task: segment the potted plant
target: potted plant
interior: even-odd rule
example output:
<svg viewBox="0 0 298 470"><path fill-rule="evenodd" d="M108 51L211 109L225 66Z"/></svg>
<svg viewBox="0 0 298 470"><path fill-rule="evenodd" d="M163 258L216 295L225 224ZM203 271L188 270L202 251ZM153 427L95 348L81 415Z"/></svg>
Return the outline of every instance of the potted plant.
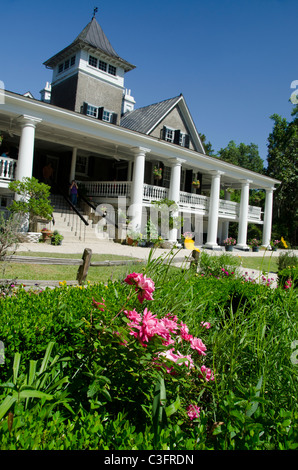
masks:
<svg viewBox="0 0 298 470"><path fill-rule="evenodd" d="M260 241L257 239L255 238L250 240L249 244L252 248L253 253L254 252L258 252L259 250Z"/></svg>
<svg viewBox="0 0 298 470"><path fill-rule="evenodd" d="M47 228L46 227L41 230L42 238L42 240L43 242L50 241L53 235L53 232Z"/></svg>
<svg viewBox="0 0 298 470"><path fill-rule="evenodd" d="M154 179L159 180L163 179L162 178L162 168L157 166L154 166L153 171Z"/></svg>
<svg viewBox="0 0 298 470"><path fill-rule="evenodd" d="M272 251L277 251L277 249L281 241L276 239L277 240L272 240L270 243L270 245L272 249Z"/></svg>
<svg viewBox="0 0 298 470"><path fill-rule="evenodd" d="M126 240L128 245L137 246L139 241L142 239L142 234L139 232L135 232L131 230L127 232L127 238Z"/></svg>
<svg viewBox="0 0 298 470"><path fill-rule="evenodd" d="M195 178L192 182L192 184L197 190L200 186L200 180L196 179Z"/></svg>
<svg viewBox="0 0 298 470"><path fill-rule="evenodd" d="M60 234L59 233L57 230L55 230L52 235L51 240L51 245L62 245L62 241L64 237Z"/></svg>
<svg viewBox="0 0 298 470"><path fill-rule="evenodd" d="M233 251L233 247L236 243L236 241L233 237L229 237L225 239L223 243L224 243L225 247L225 250L228 251Z"/></svg>
<svg viewBox="0 0 298 470"><path fill-rule="evenodd" d="M39 218L49 222L52 218L53 208L50 203L50 187L44 183L40 183L36 178L32 177L32 178L27 177L20 181L16 181L10 182L9 187L10 190L17 194L17 197L8 208L12 213L17 215L22 221L22 230L26 233L35 233L38 235L37 242L40 236L40 232L37 232L37 224Z"/></svg>

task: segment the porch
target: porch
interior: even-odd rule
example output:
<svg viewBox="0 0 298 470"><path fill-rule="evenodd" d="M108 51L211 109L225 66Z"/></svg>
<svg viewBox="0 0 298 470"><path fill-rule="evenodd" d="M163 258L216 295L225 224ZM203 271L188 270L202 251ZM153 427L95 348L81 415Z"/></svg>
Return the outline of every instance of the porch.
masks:
<svg viewBox="0 0 298 470"><path fill-rule="evenodd" d="M107 203L115 205L118 197L123 197L127 198L127 205L130 204L132 185L131 181L84 181L78 183L83 185L87 196L92 198L96 203ZM209 208L210 198L207 196L180 191L178 204L179 212L196 213L207 216L209 212ZM142 205L146 206L150 206L153 201L159 201L169 197L169 189L162 187L143 183ZM223 199L219 199L218 216L223 219L234 221L239 220L240 204L235 202ZM248 205L248 222L259 224L263 224L262 217L262 212L260 207Z"/></svg>

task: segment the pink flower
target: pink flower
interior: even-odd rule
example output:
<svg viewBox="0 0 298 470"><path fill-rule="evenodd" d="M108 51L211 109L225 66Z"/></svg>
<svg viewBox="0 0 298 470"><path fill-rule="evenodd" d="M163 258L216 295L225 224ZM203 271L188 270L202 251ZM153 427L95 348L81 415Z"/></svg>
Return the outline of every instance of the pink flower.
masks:
<svg viewBox="0 0 298 470"><path fill-rule="evenodd" d="M197 352L201 355L206 355L204 351L206 350L206 347L200 338L193 338L190 340L191 348L197 350Z"/></svg>
<svg viewBox="0 0 298 470"><path fill-rule="evenodd" d="M105 306L106 308L105 301L102 297L103 302L102 303L95 301L95 300L92 296L92 302L95 307L101 311L104 311ZM100 307L101 306L103 307Z"/></svg>
<svg viewBox="0 0 298 470"><path fill-rule="evenodd" d="M155 289L154 283L153 282L150 278L146 278L146 276L141 273L132 273L128 275L124 281L130 285L134 285L135 289L138 293L138 298L141 303L143 303L144 299L149 300L153 300L153 298L152 294Z"/></svg>
<svg viewBox="0 0 298 470"><path fill-rule="evenodd" d="M204 379L208 382L209 380L213 381L214 379L214 375L211 369L206 367L204 364L202 367L201 365L201 372L204 374L199 377L206 378Z"/></svg>
<svg viewBox="0 0 298 470"><path fill-rule="evenodd" d="M187 413L190 419L192 420L200 417L200 407L196 406L197 405L190 404L187 409Z"/></svg>
<svg viewBox="0 0 298 470"><path fill-rule="evenodd" d="M201 322L201 326L207 329L211 328L211 324L208 322Z"/></svg>
<svg viewBox="0 0 298 470"><path fill-rule="evenodd" d="M194 337L193 336L189 334L189 330L187 326L187 325L181 322L180 327L180 332L181 338L187 341L192 341L190 340Z"/></svg>
<svg viewBox="0 0 298 470"><path fill-rule="evenodd" d="M145 308L143 315L142 321L139 326L139 338L142 343L147 342L155 335L158 335L167 340L171 337L168 331L164 326L158 319L158 318Z"/></svg>

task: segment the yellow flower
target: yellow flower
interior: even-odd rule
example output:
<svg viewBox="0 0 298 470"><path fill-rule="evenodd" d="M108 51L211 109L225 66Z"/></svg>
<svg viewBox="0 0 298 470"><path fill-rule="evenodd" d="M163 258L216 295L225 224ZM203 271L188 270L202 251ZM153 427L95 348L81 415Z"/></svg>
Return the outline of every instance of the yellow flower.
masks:
<svg viewBox="0 0 298 470"><path fill-rule="evenodd" d="M281 237L281 241L284 247L284 248L288 248L288 246L285 241L283 237Z"/></svg>

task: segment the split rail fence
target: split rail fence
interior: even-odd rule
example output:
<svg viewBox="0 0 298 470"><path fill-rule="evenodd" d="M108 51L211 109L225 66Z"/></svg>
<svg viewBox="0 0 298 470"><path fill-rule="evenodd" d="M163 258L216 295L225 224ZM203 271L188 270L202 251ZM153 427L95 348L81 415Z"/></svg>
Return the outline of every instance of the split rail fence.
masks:
<svg viewBox="0 0 298 470"><path fill-rule="evenodd" d="M92 250L87 247L84 251L81 259L63 258L38 257L32 256L23 256L13 255L7 256L3 259L8 262L31 264L40 264L72 266L75 265L79 266L76 279L79 285L83 284L87 277L88 273L90 267L96 267L100 266L104 267L109 266L118 266L125 265L140 264L144 262L143 260L112 260L96 261L92 261Z"/></svg>

